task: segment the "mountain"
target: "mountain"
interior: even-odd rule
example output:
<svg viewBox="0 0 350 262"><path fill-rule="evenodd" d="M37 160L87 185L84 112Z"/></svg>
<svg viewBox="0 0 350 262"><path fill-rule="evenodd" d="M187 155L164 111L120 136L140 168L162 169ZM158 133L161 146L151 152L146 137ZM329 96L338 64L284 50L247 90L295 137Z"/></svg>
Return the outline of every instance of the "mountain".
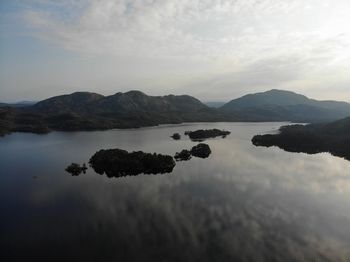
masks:
<svg viewBox="0 0 350 262"><path fill-rule="evenodd" d="M131 91L124 93L119 92L110 96L104 96L94 93L82 92L50 98L36 104L31 108L33 111L55 116L59 115L92 119L98 121L111 123L117 127L134 127L155 125L169 123L179 123L187 121L201 121L216 120L219 115L217 111L211 109L195 98L190 96L185 95L177 96L173 95L161 96L149 96L139 91Z"/></svg>
<svg viewBox="0 0 350 262"><path fill-rule="evenodd" d="M263 146L267 147L276 146L289 152L301 152L310 154L314 154L322 152L328 152L336 156L342 157L350 161L350 117L348 117L343 119L329 123L302 125L293 125L285 126L280 128L280 133L278 134L257 135L252 138L252 143L257 146Z"/></svg>
<svg viewBox="0 0 350 262"><path fill-rule="evenodd" d="M348 118L343 119L333 122L326 124L325 125L321 127L321 132L322 132L326 134L337 135L346 135L350 137L350 117L346 117Z"/></svg>
<svg viewBox="0 0 350 262"><path fill-rule="evenodd" d="M76 92L71 94L52 97L48 99L39 102L30 107L35 110L47 113L68 113L72 112L79 113L87 113L92 103L104 98L104 96L99 94L86 92Z"/></svg>
<svg viewBox="0 0 350 262"><path fill-rule="evenodd" d="M19 101L21 102L11 103L6 103L0 102L0 107L25 107L30 106L35 104L37 102L31 101Z"/></svg>
<svg viewBox="0 0 350 262"><path fill-rule="evenodd" d="M216 108L217 108L221 107L226 104L224 103L226 102L212 101L207 101L209 102L205 102L203 103L209 107Z"/></svg>
<svg viewBox="0 0 350 262"><path fill-rule="evenodd" d="M117 93L114 95L99 100L95 105L102 112L109 112L113 113L116 112L120 113L143 112L151 112L155 113L164 112L182 112L195 111L208 108L198 100L190 96L185 95L177 96L173 95L163 96L149 96L139 91L130 91L125 93Z"/></svg>
<svg viewBox="0 0 350 262"><path fill-rule="evenodd" d="M171 95L160 97L162 96L149 96L139 91L130 91L125 93L120 92L110 96L104 96L99 94L86 92L78 92L67 95L53 97L39 102L32 107L32 109L49 113L63 113L72 112L85 114L86 113L115 113L148 112L184 111L190 111L208 108L198 100L190 96L185 95L179 96Z"/></svg>
<svg viewBox="0 0 350 262"><path fill-rule="evenodd" d="M71 94L52 97L29 106L21 107L0 106L0 135L18 131L23 132L45 133L54 130L70 131L87 130L99 130L117 128L133 128L163 124L176 124L185 122L260 121L286 121L315 123L336 120L350 115L350 104L344 102L326 101L317 101L289 91L272 90L262 93L252 94L233 100L219 108L208 107L196 98L186 95L149 96L139 91L119 92L113 95L105 96L96 93L84 92L76 92Z"/></svg>
<svg viewBox="0 0 350 262"><path fill-rule="evenodd" d="M231 101L224 105L222 108L226 110L229 109L239 109L255 107L267 105L276 105L283 106L290 105L307 104L309 100L306 96L301 95L288 91L274 89L272 90L260 93L250 94L246 95L242 97Z"/></svg>
<svg viewBox="0 0 350 262"><path fill-rule="evenodd" d="M306 122L325 122L343 118L350 115L350 104L345 102L329 101L318 101L293 92L274 89L266 92L246 95L240 98L231 101L219 108L223 113L227 113L237 115L244 121L283 121Z"/></svg>
<svg viewBox="0 0 350 262"><path fill-rule="evenodd" d="M153 126L161 124L173 124L185 122L206 122L223 121L228 119L221 112L205 105L197 99L193 97L185 95L149 96L139 91L131 91L124 93L120 92L110 96L104 96L99 94L86 92L78 92L67 95L56 96L39 102L31 106L23 108L14 108L6 107L0 108L0 133L4 134L15 131L43 133L53 130L71 131L76 130L92 130L118 128L131 128L147 126Z"/></svg>

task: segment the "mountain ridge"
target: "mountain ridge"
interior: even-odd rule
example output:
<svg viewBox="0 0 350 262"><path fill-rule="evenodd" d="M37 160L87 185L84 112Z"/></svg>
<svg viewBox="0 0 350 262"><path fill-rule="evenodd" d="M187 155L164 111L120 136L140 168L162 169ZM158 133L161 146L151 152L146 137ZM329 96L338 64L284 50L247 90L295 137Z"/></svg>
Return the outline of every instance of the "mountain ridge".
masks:
<svg viewBox="0 0 350 262"><path fill-rule="evenodd" d="M228 118L223 116L221 112L208 107L196 98L186 95L149 96L140 91L134 90L124 93L118 92L113 95L105 96L96 93L86 92L75 92L70 94L52 97L41 101L31 106L24 108L20 108L0 107L0 134L4 134L12 132L23 132L44 133L53 130L67 131L90 130L101 130L115 128L133 128L147 126L155 126L161 124L176 124L186 122L206 122L223 121Z"/></svg>
<svg viewBox="0 0 350 262"><path fill-rule="evenodd" d="M234 99L219 108L222 112L229 113L234 113L239 115L243 115L246 120L255 121L300 121L309 122L330 121L346 117L350 115L350 104L346 102L342 102L329 100L322 101L309 98L303 95L295 93L291 91L273 89L268 91L253 94L249 94L236 99Z"/></svg>
<svg viewBox="0 0 350 262"><path fill-rule="evenodd" d="M186 122L252 122L275 121L308 122L308 123L323 122L340 119L350 115L350 104L345 102L329 101L319 101L288 91L274 89L269 91L255 94L251 94L232 100L219 108L209 107L196 98L188 95L178 95L150 96L138 90L132 90L124 93L120 92L106 96L91 92L78 92L49 98L38 102L33 105L17 108L5 106L0 106L0 134L15 132L23 132L44 133L53 130L69 131L90 130L101 130L115 128L134 128L146 126L155 126L161 124L176 124Z"/></svg>

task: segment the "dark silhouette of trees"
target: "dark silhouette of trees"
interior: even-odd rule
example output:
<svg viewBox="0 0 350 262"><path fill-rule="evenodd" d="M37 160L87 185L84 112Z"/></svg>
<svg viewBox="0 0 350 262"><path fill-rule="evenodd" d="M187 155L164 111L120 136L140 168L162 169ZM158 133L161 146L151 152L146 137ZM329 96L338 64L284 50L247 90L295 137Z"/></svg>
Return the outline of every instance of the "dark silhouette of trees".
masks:
<svg viewBox="0 0 350 262"><path fill-rule="evenodd" d="M209 146L207 144L201 143L197 145L193 147L192 146L191 152L192 156L198 157L201 158L207 158L211 154L211 150Z"/></svg>
<svg viewBox="0 0 350 262"><path fill-rule="evenodd" d="M178 133L174 133L171 137L175 140L180 140L181 139L181 135Z"/></svg>
<svg viewBox="0 0 350 262"><path fill-rule="evenodd" d="M263 146L267 147L276 146L289 152L301 152L310 154L314 154L322 152L328 152L336 156L342 157L350 161L350 118L342 120L327 124L298 125L285 126L280 128L280 133L275 135L267 134L269 135L257 135L253 137L252 142L256 146Z"/></svg>
<svg viewBox="0 0 350 262"><path fill-rule="evenodd" d="M202 141L209 138L214 138L220 136L223 138L224 138L231 133L228 131L216 129L208 129L204 130L188 131L187 130L184 134L189 136L191 140L198 141Z"/></svg>
<svg viewBox="0 0 350 262"><path fill-rule="evenodd" d="M82 173L86 173L87 168L85 163L84 162L82 166L80 166L80 165L76 163L73 163L69 165L65 170L69 173L74 176L77 176L81 174Z"/></svg>
<svg viewBox="0 0 350 262"><path fill-rule="evenodd" d="M191 152L188 150L185 149L180 152L177 152L174 157L176 160L177 161L185 161L190 160L192 156L191 157Z"/></svg>
<svg viewBox="0 0 350 262"><path fill-rule="evenodd" d="M118 149L110 149L106 150L101 150L97 152L91 157L89 162L90 166L94 169L96 173L103 174L105 173L108 177L118 177L132 175L137 175L142 173L147 174L157 174L170 173L175 166L175 162L172 156L153 153L145 153L141 151L136 151L130 153L124 150Z"/></svg>

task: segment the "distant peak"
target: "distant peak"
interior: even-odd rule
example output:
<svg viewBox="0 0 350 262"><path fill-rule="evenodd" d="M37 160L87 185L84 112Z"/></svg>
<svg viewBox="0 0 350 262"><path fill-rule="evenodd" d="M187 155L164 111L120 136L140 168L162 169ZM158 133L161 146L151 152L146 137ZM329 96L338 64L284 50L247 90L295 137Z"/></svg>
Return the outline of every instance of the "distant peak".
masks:
<svg viewBox="0 0 350 262"><path fill-rule="evenodd" d="M73 93L72 93L69 95L78 96L100 96L102 97L103 95L97 93L84 91L78 91Z"/></svg>
<svg viewBox="0 0 350 262"><path fill-rule="evenodd" d="M291 96L303 98L307 98L306 96L292 91L287 90L275 89L271 89L271 90L260 93L254 94L253 95L261 94L264 95L268 95L285 96Z"/></svg>
<svg viewBox="0 0 350 262"><path fill-rule="evenodd" d="M123 94L130 95L138 95L141 96L139 95L146 96L146 94L138 90L132 90L127 92L126 92Z"/></svg>
<svg viewBox="0 0 350 262"><path fill-rule="evenodd" d="M291 94L298 94L292 91L286 90L276 89L272 89L270 90L269 90L263 93L276 93Z"/></svg>

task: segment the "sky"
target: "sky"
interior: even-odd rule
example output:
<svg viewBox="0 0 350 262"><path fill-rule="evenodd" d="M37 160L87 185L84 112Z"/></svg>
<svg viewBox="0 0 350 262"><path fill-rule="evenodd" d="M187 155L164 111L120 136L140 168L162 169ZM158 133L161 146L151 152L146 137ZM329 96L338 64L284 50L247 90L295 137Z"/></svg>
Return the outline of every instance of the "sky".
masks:
<svg viewBox="0 0 350 262"><path fill-rule="evenodd" d="M38 100L57 95L79 91L88 91L109 95L130 90L140 90L150 95L185 94L193 95L203 101L227 101L245 94L275 89L283 89L301 93L313 98L350 101L350 0L163 0L0 0L0 101L9 102L28 100Z"/></svg>

